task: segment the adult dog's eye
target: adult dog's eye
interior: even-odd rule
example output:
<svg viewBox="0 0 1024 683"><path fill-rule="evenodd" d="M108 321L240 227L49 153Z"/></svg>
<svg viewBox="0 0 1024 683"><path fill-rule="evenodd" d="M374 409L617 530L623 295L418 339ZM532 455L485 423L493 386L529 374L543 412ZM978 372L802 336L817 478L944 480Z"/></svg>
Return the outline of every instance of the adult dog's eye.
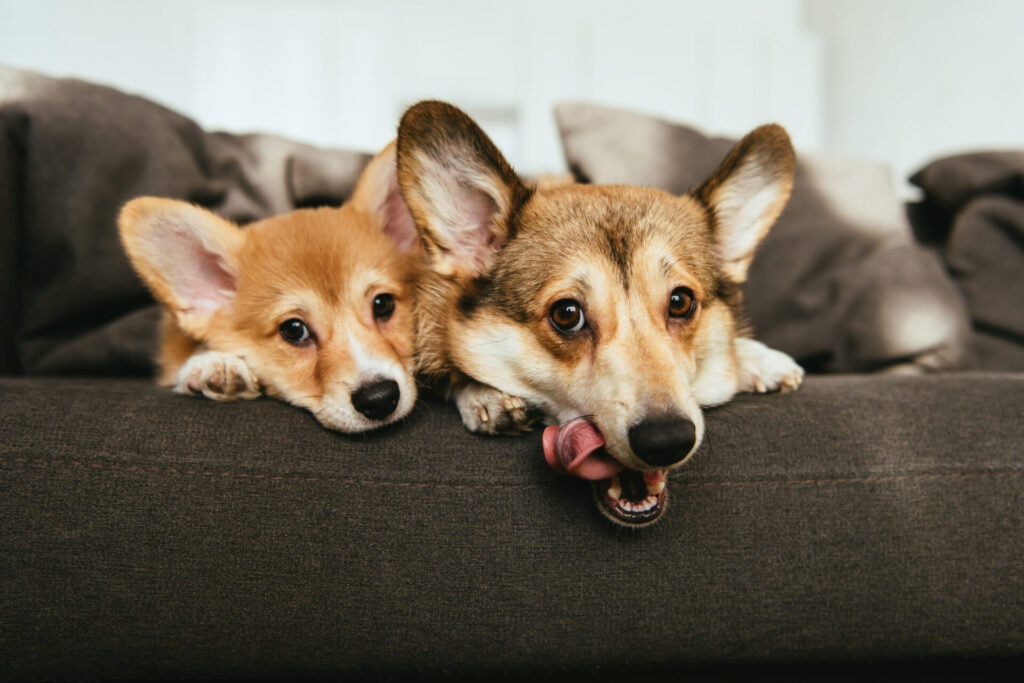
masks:
<svg viewBox="0 0 1024 683"><path fill-rule="evenodd" d="M305 322L297 318L293 318L285 321L279 327L279 333L284 340L293 345L300 346L311 340L312 334Z"/></svg>
<svg viewBox="0 0 1024 683"><path fill-rule="evenodd" d="M389 293L383 293L374 297L373 302L373 313L375 318L382 320L387 320L393 314L395 307L395 303L394 296Z"/></svg>
<svg viewBox="0 0 1024 683"><path fill-rule="evenodd" d="M696 310L696 300L691 289L684 287L677 287L671 292L669 303L669 314L671 317L687 319L691 318L694 314Z"/></svg>
<svg viewBox="0 0 1024 683"><path fill-rule="evenodd" d="M580 331L585 326L586 322L582 306L579 302L569 299L563 299L554 303L549 312L549 319L553 327L562 334L571 334Z"/></svg>

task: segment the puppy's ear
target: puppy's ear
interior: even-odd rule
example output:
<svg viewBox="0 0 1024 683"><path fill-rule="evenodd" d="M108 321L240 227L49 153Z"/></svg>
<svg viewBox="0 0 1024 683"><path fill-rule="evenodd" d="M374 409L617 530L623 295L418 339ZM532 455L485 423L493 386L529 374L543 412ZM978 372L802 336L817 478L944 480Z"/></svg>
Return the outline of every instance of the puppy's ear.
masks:
<svg viewBox="0 0 1024 683"><path fill-rule="evenodd" d="M363 172L350 201L355 208L375 217L384 232L397 245L400 250L407 253L416 249L419 243L419 236L411 214L405 204L398 185L397 168L397 144L393 140L370 162Z"/></svg>
<svg viewBox="0 0 1024 683"><path fill-rule="evenodd" d="M725 275L736 282L743 283L756 249L785 207L792 189L795 164L795 156L788 134L781 126L770 124L756 129L743 138L731 151L711 178L692 193L712 211L714 221L713 230L718 259Z"/></svg>
<svg viewBox="0 0 1024 683"><path fill-rule="evenodd" d="M412 106L403 116L398 131L398 179L404 199L414 218L434 271L454 277L473 277L489 269L498 250L512 237L508 219L514 210L528 199L532 190L521 181L488 137L472 119L454 106L439 101L425 101Z"/></svg>
<svg viewBox="0 0 1024 683"><path fill-rule="evenodd" d="M240 228L208 211L183 201L144 197L130 201L121 211L118 222L121 241L132 264L158 301L174 315L176 321L185 332L199 340L205 337L211 317L234 298L244 235Z"/></svg>

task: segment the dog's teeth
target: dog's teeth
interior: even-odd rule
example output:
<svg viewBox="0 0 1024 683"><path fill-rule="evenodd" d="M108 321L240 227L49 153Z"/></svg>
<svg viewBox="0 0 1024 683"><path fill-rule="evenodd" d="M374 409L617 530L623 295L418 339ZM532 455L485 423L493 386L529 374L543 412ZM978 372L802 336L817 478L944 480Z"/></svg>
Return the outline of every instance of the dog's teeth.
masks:
<svg viewBox="0 0 1024 683"><path fill-rule="evenodd" d="M618 484L614 484L608 487L607 494L608 498L615 501L619 500L621 496L621 488Z"/></svg>
<svg viewBox="0 0 1024 683"><path fill-rule="evenodd" d="M660 494L664 490L665 486L665 482L663 479L653 484L649 484L647 488L648 488L649 493L656 495Z"/></svg>

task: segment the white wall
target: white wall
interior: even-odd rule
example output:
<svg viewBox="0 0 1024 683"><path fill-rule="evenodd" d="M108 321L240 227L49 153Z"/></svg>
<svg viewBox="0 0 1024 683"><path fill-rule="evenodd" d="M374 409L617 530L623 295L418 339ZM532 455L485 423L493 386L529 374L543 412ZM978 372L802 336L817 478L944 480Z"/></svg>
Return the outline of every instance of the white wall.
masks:
<svg viewBox="0 0 1024 683"><path fill-rule="evenodd" d="M1024 0L519 0L499 2L480 0L175 0L0 0L0 61L59 75L75 75L146 95L194 117L204 126L238 131L265 130L318 144L374 149L391 139L401 108L422 97L448 98L475 114L521 171L559 170L562 156L551 114L551 104L562 99L583 99L626 106L692 123L711 132L738 134L769 119L785 123L802 149L819 149L891 163L898 179L934 156L976 147L1024 146Z"/></svg>
<svg viewBox="0 0 1024 683"><path fill-rule="evenodd" d="M1019 0L808 0L809 28L821 38L825 59L823 139L827 150L891 163L898 178L904 178L932 158L961 151L982 148L1024 147L1024 3Z"/></svg>
<svg viewBox="0 0 1024 683"><path fill-rule="evenodd" d="M146 95L193 116L204 126L238 131L264 130L319 144L374 149L390 140L403 107L425 97L451 100L477 117L521 171L554 171L564 167L551 109L557 100L578 99L617 104L686 121L716 132L739 134L767 120L783 121L801 146L816 147L820 141L820 75L818 42L804 31L802 0L537 0L487 2L480 0L275 1L183 0L172 3L135 0L0 0L0 60L57 75L76 75Z"/></svg>

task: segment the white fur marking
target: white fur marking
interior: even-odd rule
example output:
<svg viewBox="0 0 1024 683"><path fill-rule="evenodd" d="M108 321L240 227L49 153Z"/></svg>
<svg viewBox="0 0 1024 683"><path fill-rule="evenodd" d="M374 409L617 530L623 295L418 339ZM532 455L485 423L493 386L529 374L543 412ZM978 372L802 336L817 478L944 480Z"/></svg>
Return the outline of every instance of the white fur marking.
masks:
<svg viewBox="0 0 1024 683"><path fill-rule="evenodd" d="M765 393L777 389L784 392L798 388L804 378L804 371L793 359L783 352L772 349L754 339L739 338L734 341L738 363L738 391Z"/></svg>
<svg viewBox="0 0 1024 683"><path fill-rule="evenodd" d="M191 356L179 370L176 383L173 389L176 393L189 394L200 394L210 399L221 401L230 401L237 398L246 399L254 399L260 395L259 383L257 378L242 358L233 354L214 351L200 351Z"/></svg>

